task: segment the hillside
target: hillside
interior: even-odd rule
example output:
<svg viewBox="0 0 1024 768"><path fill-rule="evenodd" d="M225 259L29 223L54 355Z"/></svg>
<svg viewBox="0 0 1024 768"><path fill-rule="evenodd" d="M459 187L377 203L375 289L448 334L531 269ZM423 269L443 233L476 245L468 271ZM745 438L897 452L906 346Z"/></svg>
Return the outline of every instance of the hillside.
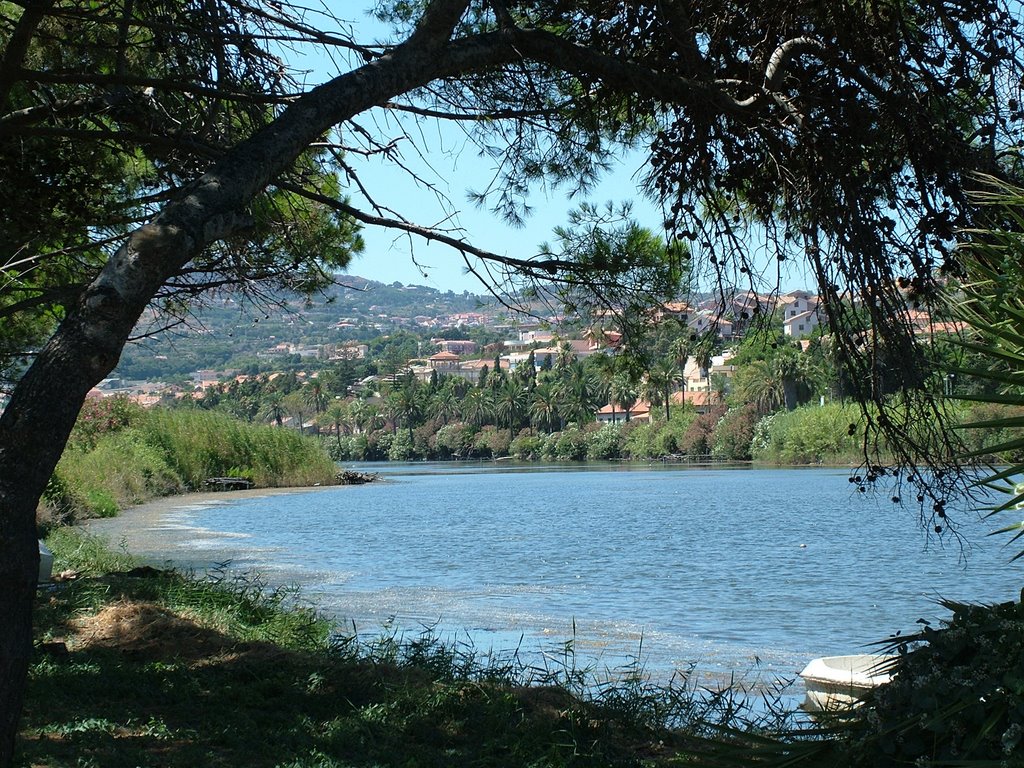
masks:
<svg viewBox="0 0 1024 768"><path fill-rule="evenodd" d="M113 377L128 379L176 379L198 369L251 366L270 356L273 348L282 344L299 351L318 345L368 340L403 329L425 331L442 336L446 329L492 326L507 321L507 311L494 303L493 297L444 291L425 286L382 283L351 275L338 275L338 284L325 294L308 300L296 295L280 295L259 304L236 294L223 294L208 301L207 305L197 309L187 323L156 333L127 346ZM157 317L150 315L140 325L140 333L149 333Z"/></svg>

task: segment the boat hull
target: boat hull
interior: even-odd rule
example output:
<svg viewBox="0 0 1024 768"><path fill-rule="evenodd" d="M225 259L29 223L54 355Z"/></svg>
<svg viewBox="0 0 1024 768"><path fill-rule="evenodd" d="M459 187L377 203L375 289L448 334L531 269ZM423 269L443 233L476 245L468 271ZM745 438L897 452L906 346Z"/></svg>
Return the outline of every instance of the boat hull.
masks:
<svg viewBox="0 0 1024 768"><path fill-rule="evenodd" d="M810 712L831 712L855 707L870 690L891 680L892 664L896 657L890 655L872 654L823 657L813 660L799 673L805 684L806 696L801 708Z"/></svg>

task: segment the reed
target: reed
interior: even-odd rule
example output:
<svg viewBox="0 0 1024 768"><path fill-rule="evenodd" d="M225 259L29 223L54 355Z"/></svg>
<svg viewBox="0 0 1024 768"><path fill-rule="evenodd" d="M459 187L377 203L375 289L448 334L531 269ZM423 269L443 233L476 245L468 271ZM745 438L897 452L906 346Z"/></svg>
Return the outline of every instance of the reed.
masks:
<svg viewBox="0 0 1024 768"><path fill-rule="evenodd" d="M328 485L335 481L336 466L316 440L289 430L248 424L219 413L157 409L137 415L114 428L99 432L90 421L84 438L71 440L48 487L40 520L44 528L83 517L112 516L123 508L156 497L202 489L207 478L229 476L246 478L261 487Z"/></svg>

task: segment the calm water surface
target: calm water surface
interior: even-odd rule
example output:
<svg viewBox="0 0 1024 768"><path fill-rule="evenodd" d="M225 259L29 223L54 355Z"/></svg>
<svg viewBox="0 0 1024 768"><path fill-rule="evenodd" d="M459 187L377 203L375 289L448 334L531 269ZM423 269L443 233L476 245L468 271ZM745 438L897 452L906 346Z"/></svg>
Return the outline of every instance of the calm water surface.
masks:
<svg viewBox="0 0 1024 768"><path fill-rule="evenodd" d="M913 631L919 618L937 621L947 614L935 603L939 597L986 602L1016 599L1021 590L1020 566L1009 565L1005 539L984 537L994 525L965 518L962 530L972 546L965 554L955 542L927 538L916 523L916 513L855 490L844 470L697 469L672 467L530 468L420 464L379 467L387 482L175 509L147 529L133 528L130 514L95 527L113 537L126 537L129 549L153 560L200 568L229 559L233 568L260 571L272 582L301 584L304 595L334 616L370 635L387 625L413 635L427 625L483 650L522 647L522 653L543 653L575 635L578 653L611 670L640 653L655 676L694 664L704 675L791 679L810 657L857 652L897 631Z"/></svg>

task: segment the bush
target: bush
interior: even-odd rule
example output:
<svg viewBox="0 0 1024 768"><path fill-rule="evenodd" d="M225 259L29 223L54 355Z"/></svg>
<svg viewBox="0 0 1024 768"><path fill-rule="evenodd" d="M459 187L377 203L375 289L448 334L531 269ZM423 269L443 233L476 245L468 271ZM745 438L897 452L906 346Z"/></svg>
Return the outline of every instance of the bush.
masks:
<svg viewBox="0 0 1024 768"><path fill-rule="evenodd" d="M580 461L586 459L588 447L588 441L586 433L578 427L574 426L554 435L555 439L553 447L553 454L551 458L561 461Z"/></svg>
<svg viewBox="0 0 1024 768"><path fill-rule="evenodd" d="M636 460L652 458L664 454L657 438L662 432L653 424L640 424L630 429L624 437L623 442L622 452L625 457Z"/></svg>
<svg viewBox="0 0 1024 768"><path fill-rule="evenodd" d="M416 457L412 438L407 430L403 429L394 435L388 453L388 460L393 461L410 461Z"/></svg>
<svg viewBox="0 0 1024 768"><path fill-rule="evenodd" d="M454 423L440 427L433 438L433 449L436 456L440 458L464 458L470 454L476 433L476 428L464 423Z"/></svg>
<svg viewBox="0 0 1024 768"><path fill-rule="evenodd" d="M758 417L756 408L751 404L728 410L715 427L712 438L712 452L716 457L729 460L742 461L751 459L751 444Z"/></svg>
<svg viewBox="0 0 1024 768"><path fill-rule="evenodd" d="M545 437L537 435L533 435L521 433L512 442L509 447L510 454L516 459L529 461L536 460L542 457L545 445Z"/></svg>
<svg viewBox="0 0 1024 768"><path fill-rule="evenodd" d="M960 431L968 450L980 452L1010 441L1024 439L1024 429L1011 427L990 426L966 429ZM995 422L1024 416L1024 407L990 403L975 404L961 415L960 422L966 424L984 422ZM994 458L1003 463L1016 463L1024 460L1024 449L1000 453Z"/></svg>
<svg viewBox="0 0 1024 768"><path fill-rule="evenodd" d="M688 456L695 457L710 455L712 448L712 438L715 426L724 414L724 408L716 408L708 413L698 415L691 423L683 435L679 443L679 450Z"/></svg>
<svg viewBox="0 0 1024 768"><path fill-rule="evenodd" d="M863 437L862 414L857 406L832 403L823 405L806 405L787 413L779 413L759 423L752 443L753 457L757 460L788 464L846 463L859 461ZM850 431L851 424L856 426L851 436Z"/></svg>
<svg viewBox="0 0 1024 768"><path fill-rule="evenodd" d="M941 629L925 628L920 634L895 641L893 650L902 650L892 682L875 690L858 712L856 722L864 731L853 743L854 766L966 764L1024 765L1024 607L1019 601L990 606L967 605L946 601L942 602L954 615Z"/></svg>
<svg viewBox="0 0 1024 768"><path fill-rule="evenodd" d="M586 454L587 460L607 460L619 458L621 454L620 443L620 426L615 424L605 424L590 438Z"/></svg>
<svg viewBox="0 0 1024 768"><path fill-rule="evenodd" d="M491 425L486 425L475 436L472 447L473 454L481 458L501 457L509 455L510 440L507 430Z"/></svg>
<svg viewBox="0 0 1024 768"><path fill-rule="evenodd" d="M365 460L368 448L368 442L366 436L362 434L356 435L344 435L339 438L327 438L322 441L323 446L332 460L337 462L350 461L361 461Z"/></svg>
<svg viewBox="0 0 1024 768"><path fill-rule="evenodd" d="M89 398L84 402L77 419L75 427L69 439L71 445L78 448L87 449L94 447L102 435L123 430L133 425L144 416L145 410L132 400L122 396L105 398Z"/></svg>

